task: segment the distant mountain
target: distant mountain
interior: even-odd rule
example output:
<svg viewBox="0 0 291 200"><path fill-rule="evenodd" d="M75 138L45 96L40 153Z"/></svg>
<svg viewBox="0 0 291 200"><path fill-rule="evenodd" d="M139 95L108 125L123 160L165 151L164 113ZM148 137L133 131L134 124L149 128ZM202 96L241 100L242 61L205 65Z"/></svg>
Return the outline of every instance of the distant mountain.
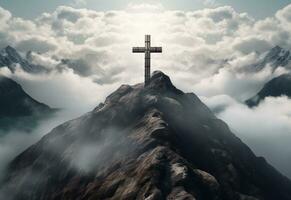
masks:
<svg viewBox="0 0 291 200"><path fill-rule="evenodd" d="M273 79L264 85L264 87L260 90L258 94L251 98L246 101L246 104L251 107L256 106L263 100L267 97L277 97L285 95L291 98L291 74L286 74L282 75Z"/></svg>
<svg viewBox="0 0 291 200"><path fill-rule="evenodd" d="M168 76L160 72L155 72L151 79L151 83L146 87L142 84L130 86L124 85L107 97L106 101L92 111L77 119L65 123L54 129L37 143L30 147L14 159L9 165L6 176L2 184L0 198L8 200L48 200L71 199L86 200L90 199L135 200L196 200L291 200L291 182L268 164L264 158L255 156L253 152L238 138L233 134L225 123L214 116L195 94L182 92L174 86Z"/></svg>
<svg viewBox="0 0 291 200"><path fill-rule="evenodd" d="M22 124L22 125L29 120L35 119L36 120L47 115L52 113L55 110L46 105L35 100L26 93L19 84L12 80L4 76L0 75L0 129L14 128L14 126ZM33 120L28 123L34 123Z"/></svg>
<svg viewBox="0 0 291 200"><path fill-rule="evenodd" d="M22 57L17 51L17 50L10 46L7 46L7 47L1 50L0 51L0 68L3 67L7 67L9 68L11 72L15 72L17 66L21 67L24 71L31 73L37 73L41 72L45 70L45 68L41 66L32 64L32 63Z"/></svg>
<svg viewBox="0 0 291 200"><path fill-rule="evenodd" d="M291 69L291 55L289 50L284 49L279 46L276 46L273 48L263 56L262 60L259 63L255 64L255 68L256 70L260 70L264 68L268 63L273 69L274 70L280 66L285 67L287 67ZM290 63L290 67L289 65Z"/></svg>

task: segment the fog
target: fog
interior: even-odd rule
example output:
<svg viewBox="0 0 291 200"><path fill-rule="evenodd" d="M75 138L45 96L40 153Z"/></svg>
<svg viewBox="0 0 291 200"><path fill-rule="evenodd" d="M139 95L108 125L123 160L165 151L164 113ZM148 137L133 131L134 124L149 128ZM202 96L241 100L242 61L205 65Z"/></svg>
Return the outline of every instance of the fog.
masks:
<svg viewBox="0 0 291 200"><path fill-rule="evenodd" d="M286 97L273 98L271 97L266 98L258 107L252 108L247 107L245 104L239 102L228 96L223 95L210 98L203 98L206 104L214 111L215 111L217 116L226 122L234 133L254 151L256 155L265 157L268 161L282 173L290 178L291 178L291 173L290 169L291 163L290 159L291 151L290 140L291 142L291 100Z"/></svg>
<svg viewBox="0 0 291 200"><path fill-rule="evenodd" d="M38 141L46 134L54 128L64 122L73 118L78 117L80 113L63 110L56 113L53 117L46 119L42 120L35 129L31 132L24 131L18 130L13 130L13 129L8 132L6 132L4 136L0 137L0 180L3 178L4 174L5 168L9 162L13 160L16 156L22 152L27 148Z"/></svg>

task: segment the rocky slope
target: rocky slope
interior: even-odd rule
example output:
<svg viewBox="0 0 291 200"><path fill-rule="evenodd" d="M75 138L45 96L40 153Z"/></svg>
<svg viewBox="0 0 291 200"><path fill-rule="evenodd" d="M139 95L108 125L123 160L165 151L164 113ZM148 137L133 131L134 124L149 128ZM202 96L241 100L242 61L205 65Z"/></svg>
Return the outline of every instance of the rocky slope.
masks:
<svg viewBox="0 0 291 200"><path fill-rule="evenodd" d="M111 199L141 199L152 200L156 199L197 200L287 200L291 200L291 182L266 162L264 158L256 157L251 150L232 133L224 122L216 118L206 106L199 100L195 94L187 94L175 88L170 81L169 77L160 72L155 72L151 79L151 84L145 88L140 84L132 86L123 85L106 99L105 103L101 104L92 111L81 117L58 126L38 142L16 157L10 164L1 188L2 198L20 200L39 200L76 199L80 200Z"/></svg>
<svg viewBox="0 0 291 200"><path fill-rule="evenodd" d="M282 75L273 79L264 85L264 86L258 93L258 94L251 98L246 101L246 104L251 107L256 106L263 100L267 97L273 97L286 96L291 97L291 74L286 74Z"/></svg>
<svg viewBox="0 0 291 200"><path fill-rule="evenodd" d="M32 120L36 120L42 116L47 115L55 111L48 106L35 100L26 93L19 84L12 80L4 76L0 75L0 129L5 129L12 128L15 126L22 124L22 127L26 123L28 126L28 123L32 123Z"/></svg>

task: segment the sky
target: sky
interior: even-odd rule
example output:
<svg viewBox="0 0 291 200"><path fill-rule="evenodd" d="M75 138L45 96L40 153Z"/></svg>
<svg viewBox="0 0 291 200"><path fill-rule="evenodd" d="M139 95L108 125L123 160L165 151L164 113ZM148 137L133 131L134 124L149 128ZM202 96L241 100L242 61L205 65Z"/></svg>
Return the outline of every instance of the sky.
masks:
<svg viewBox="0 0 291 200"><path fill-rule="evenodd" d="M133 3L161 3L164 7L168 9L189 10L195 10L207 7L214 7L224 5L230 5L235 9L240 12L247 12L252 16L256 18L264 18L273 14L278 10L291 3L290 0L224 0L146 0L148 1L140 0L134 0L136 1L128 0L61 0L50 0L45 2L37 0L27 0L23 1L15 0L0 0L0 6L12 12L16 16L27 18L31 18L35 17L44 12L50 12L54 10L61 5L67 5L75 7L84 7L95 10L117 10L124 9L128 4Z"/></svg>
<svg viewBox="0 0 291 200"><path fill-rule="evenodd" d="M186 92L194 92L212 109L220 108L221 112L216 115L226 121L236 135L243 139L258 155L262 155L283 173L291 177L289 158L291 153L290 145L285 141L291 141L291 100L285 97L268 99L252 110L244 104L245 100L255 95L271 79L285 73L291 73L291 66L280 66L274 70L268 64L261 70L257 71L250 67L261 61L268 51L277 45L290 50L291 46L291 2L284 0L231 1L227 0L209 1L196 0L162 1L133 1L72 1L66 0L60 1L52 0L48 1L30 0L23 1L15 0L0 0L0 49L8 45L14 46L24 57L28 51L32 51L29 59L35 64L47 68L48 72L44 74L29 74L18 68L14 74L5 68L0 68L0 73L12 78L22 85L25 91L34 98L53 107L68 109L81 114L90 111L106 98L112 92L122 84L135 84L143 81L144 56L131 53L131 47L144 45L144 34L152 34L152 45L163 47L163 54L152 55L152 70L160 70L169 75L176 86ZM8 152L16 145L7 143L4 152ZM71 62L62 63L63 58Z"/></svg>

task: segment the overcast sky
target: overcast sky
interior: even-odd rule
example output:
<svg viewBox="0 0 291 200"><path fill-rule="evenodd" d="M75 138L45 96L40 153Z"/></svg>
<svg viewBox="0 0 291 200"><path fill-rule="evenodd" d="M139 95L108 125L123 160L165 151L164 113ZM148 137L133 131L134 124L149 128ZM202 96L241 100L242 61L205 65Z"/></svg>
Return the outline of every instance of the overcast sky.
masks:
<svg viewBox="0 0 291 200"><path fill-rule="evenodd" d="M264 18L272 15L278 10L291 3L291 0L146 0L101 0L51 0L47 1L35 0L27 0L23 1L15 0L0 0L0 6L8 10L14 14L12 15L27 18L32 18L37 16L41 13L46 12L50 12L54 10L61 5L65 5L77 7L85 7L90 9L99 10L111 10L115 9L119 10L125 8L128 4L133 3L152 3L150 2L161 3L165 8L169 9L190 10L195 10L207 7L214 7L224 5L230 5L235 9L240 12L247 12L252 16L256 18Z"/></svg>

